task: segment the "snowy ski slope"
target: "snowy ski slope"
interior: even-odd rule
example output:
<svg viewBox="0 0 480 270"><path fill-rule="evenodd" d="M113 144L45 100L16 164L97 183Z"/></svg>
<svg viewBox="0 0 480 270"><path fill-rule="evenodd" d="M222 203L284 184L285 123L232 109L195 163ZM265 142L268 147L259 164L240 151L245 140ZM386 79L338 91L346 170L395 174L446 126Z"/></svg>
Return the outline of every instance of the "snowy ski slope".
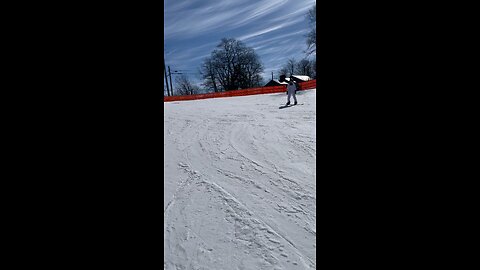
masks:
<svg viewBox="0 0 480 270"><path fill-rule="evenodd" d="M283 109L278 108L286 102L286 94L273 94L164 103L164 269L316 269L316 90L306 90L297 93L298 102L305 104Z"/></svg>

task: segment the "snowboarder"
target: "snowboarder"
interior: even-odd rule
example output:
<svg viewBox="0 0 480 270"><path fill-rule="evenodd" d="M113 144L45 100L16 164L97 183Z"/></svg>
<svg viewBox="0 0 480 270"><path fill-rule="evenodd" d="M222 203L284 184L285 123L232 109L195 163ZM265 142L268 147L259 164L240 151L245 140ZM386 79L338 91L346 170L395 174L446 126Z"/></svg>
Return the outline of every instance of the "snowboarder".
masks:
<svg viewBox="0 0 480 270"><path fill-rule="evenodd" d="M290 98L293 94L294 101L294 105L296 105L297 104L296 93L297 88L295 84L292 79L291 77L289 83L287 87L287 92L288 98L286 106L290 105Z"/></svg>

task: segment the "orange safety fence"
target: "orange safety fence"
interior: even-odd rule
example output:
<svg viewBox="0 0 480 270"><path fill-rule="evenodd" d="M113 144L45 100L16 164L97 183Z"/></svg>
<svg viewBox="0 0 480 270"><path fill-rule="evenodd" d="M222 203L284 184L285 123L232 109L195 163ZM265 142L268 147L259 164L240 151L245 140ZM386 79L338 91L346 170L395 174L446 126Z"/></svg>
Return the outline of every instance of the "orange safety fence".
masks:
<svg viewBox="0 0 480 270"><path fill-rule="evenodd" d="M241 96L254 95L263 94L278 93L285 92L286 86L282 85L280 86L274 86L253 88L220 92L214 93L198 94L192 95L174 96L170 96L164 97L164 102L191 100L203 99L214 98L226 97ZM316 80L310 80L312 81L303 82L299 83L299 90L307 90L316 88Z"/></svg>

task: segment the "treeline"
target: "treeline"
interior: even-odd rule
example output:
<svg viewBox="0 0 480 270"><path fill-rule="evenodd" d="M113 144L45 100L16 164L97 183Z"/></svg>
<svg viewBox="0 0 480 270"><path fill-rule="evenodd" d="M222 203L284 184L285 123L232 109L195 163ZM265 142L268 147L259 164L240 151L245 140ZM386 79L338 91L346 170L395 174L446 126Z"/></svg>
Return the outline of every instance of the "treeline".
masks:
<svg viewBox="0 0 480 270"><path fill-rule="evenodd" d="M316 59L314 58L310 60L306 59L301 59L303 60L298 61L294 58L290 58L284 66L279 70L278 74L279 78L282 75L286 75L284 76L289 77L292 75L305 75L310 77L311 78L315 79L316 77Z"/></svg>

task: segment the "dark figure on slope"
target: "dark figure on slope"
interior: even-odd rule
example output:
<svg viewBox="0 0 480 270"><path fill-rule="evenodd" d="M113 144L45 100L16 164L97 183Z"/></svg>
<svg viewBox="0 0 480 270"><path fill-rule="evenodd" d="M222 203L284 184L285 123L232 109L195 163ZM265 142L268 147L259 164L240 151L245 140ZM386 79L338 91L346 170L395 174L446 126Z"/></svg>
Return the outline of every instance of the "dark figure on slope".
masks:
<svg viewBox="0 0 480 270"><path fill-rule="evenodd" d="M290 98L293 94L294 101L294 105L298 104L297 103L296 95L297 87L295 83L294 83L292 79L290 79L290 81L287 87L287 92L288 98L286 106L290 105Z"/></svg>

